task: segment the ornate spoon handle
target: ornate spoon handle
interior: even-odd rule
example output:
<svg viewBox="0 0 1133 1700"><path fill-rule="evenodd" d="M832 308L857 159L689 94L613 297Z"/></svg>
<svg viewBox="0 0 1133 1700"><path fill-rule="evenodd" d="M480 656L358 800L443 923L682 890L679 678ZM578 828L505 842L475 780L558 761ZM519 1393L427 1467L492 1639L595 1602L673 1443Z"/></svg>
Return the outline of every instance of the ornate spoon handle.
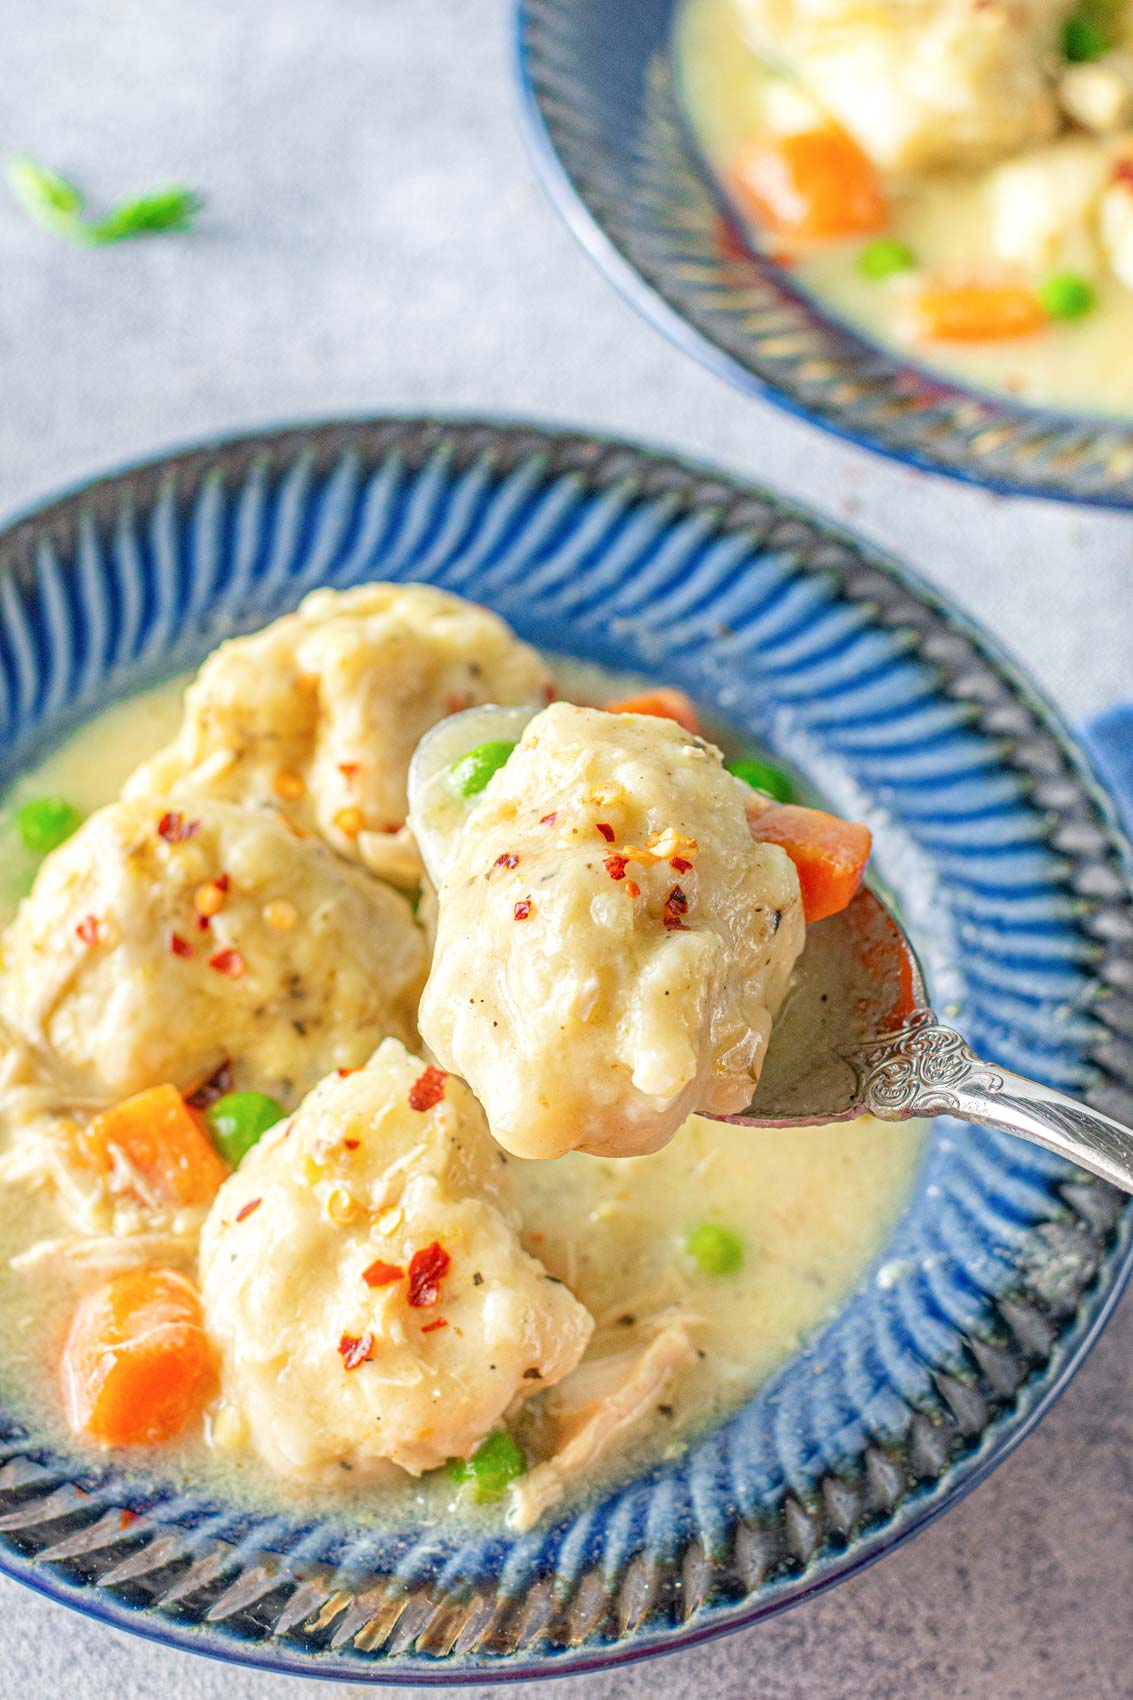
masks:
<svg viewBox="0 0 1133 1700"><path fill-rule="evenodd" d="M865 1109L879 1118L896 1120L946 1114L968 1122L1011 1132L1065 1157L1124 1191L1133 1193L1133 1130L1059 1092L979 1060L959 1034L929 1017L857 1051L851 1060L859 1072L861 1101Z"/></svg>

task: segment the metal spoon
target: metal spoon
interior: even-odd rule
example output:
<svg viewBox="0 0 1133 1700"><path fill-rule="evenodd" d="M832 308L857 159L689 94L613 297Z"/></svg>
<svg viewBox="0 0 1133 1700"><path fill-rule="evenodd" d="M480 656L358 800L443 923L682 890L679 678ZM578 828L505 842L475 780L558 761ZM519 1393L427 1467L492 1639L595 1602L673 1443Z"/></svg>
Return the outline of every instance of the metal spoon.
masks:
<svg viewBox="0 0 1133 1700"><path fill-rule="evenodd" d="M1127 1192L1133 1192L1133 1130L1067 1096L978 1058L958 1033L938 1021L929 1004L921 971L908 939L889 910L873 892L863 889L844 912L810 926L788 998L779 1015L752 1104L744 1114L715 1119L745 1126L785 1127L847 1120L867 1113L886 1121L944 1115L1018 1135L1063 1156Z"/></svg>

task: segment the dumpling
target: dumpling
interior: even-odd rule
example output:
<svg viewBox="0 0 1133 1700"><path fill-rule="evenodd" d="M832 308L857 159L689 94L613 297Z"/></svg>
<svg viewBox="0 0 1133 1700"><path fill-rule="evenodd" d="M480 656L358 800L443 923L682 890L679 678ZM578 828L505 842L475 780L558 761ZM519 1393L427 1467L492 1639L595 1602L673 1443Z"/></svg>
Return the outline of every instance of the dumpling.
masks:
<svg viewBox="0 0 1133 1700"><path fill-rule="evenodd" d="M175 743L142 766L125 787L125 796L203 796L278 809L296 824L319 833L334 849L393 878L416 877L417 861L405 834L407 772L414 747L432 724L461 709L482 703L543 704L552 692L551 677L538 654L519 640L496 614L432 586L377 583L339 592L323 588L310 594L296 611L252 635L223 643L205 663L187 693L184 722Z"/></svg>
<svg viewBox="0 0 1133 1700"><path fill-rule="evenodd" d="M719 751L668 720L555 704L532 719L510 758L464 817L439 873L436 951L418 1016L422 1035L443 1066L463 1076L483 1105L493 1134L507 1149L525 1157L553 1157L575 1148L605 1155L634 1156L661 1147L693 1110L731 1114L747 1107L805 930L798 875L780 846L753 842L744 810L750 790L724 771Z"/></svg>
<svg viewBox="0 0 1133 1700"><path fill-rule="evenodd" d="M268 1132L220 1190L201 1237L200 1274L207 1326L222 1355L223 1406L214 1429L221 1443L250 1445L280 1474L339 1480L342 1466L364 1478L394 1464L414 1475L470 1453L510 1410L567 1374L580 1360L594 1327L588 1311L521 1246L510 1200L506 1157L490 1139L479 1108L465 1086L388 1040L365 1069L321 1083L289 1121Z"/></svg>
<svg viewBox="0 0 1133 1700"><path fill-rule="evenodd" d="M387 1034L414 1042L416 1001L428 966L426 941L405 897L272 817L226 804L200 800L180 811L151 800L112 804L93 815L68 842L49 856L2 942L0 1021L31 1055L36 1071L53 1082L61 1098L121 1099L163 1081L188 1091L228 1060L233 1083L293 1103L331 1068L360 1064Z"/></svg>
<svg viewBox="0 0 1133 1700"><path fill-rule="evenodd" d="M1052 75L1063 22L1074 6L1071 0L946 0L774 0L735 0L744 29L756 50L774 66L785 66L883 170L921 171L938 166L990 164L1050 138L1058 128L1059 113Z"/></svg>

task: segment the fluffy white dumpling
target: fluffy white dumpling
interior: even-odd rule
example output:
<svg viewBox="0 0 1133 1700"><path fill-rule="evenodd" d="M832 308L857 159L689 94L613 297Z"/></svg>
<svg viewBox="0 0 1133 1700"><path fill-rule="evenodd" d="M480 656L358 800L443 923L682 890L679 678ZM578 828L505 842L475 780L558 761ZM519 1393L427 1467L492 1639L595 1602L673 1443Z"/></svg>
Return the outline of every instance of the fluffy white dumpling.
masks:
<svg viewBox="0 0 1133 1700"><path fill-rule="evenodd" d="M484 703L541 704L551 695L551 678L540 657L491 611L431 586L376 583L340 592L322 588L309 595L295 612L249 636L225 642L208 658L187 693L183 728L172 745L142 766L125 787L125 796L200 795L278 809L296 824L317 832L338 851L395 878L415 870L412 848L402 832L407 812L406 784L410 758L419 740L436 721L467 707Z"/></svg>
<svg viewBox="0 0 1133 1700"><path fill-rule="evenodd" d="M574 1148L607 1155L631 1156L661 1147L693 1110L734 1114L749 1104L777 1010L805 936L796 869L779 846L753 843L744 811L749 790L724 770L719 752L672 721L556 704L531 719L516 749L460 825L439 882L436 954L418 1015L423 1036L444 1066L462 1075L484 1106L492 1132L507 1149L526 1157L552 1157Z"/></svg>
<svg viewBox="0 0 1133 1700"><path fill-rule="evenodd" d="M427 968L427 944L405 897L268 815L199 799L177 811L152 800L113 804L97 812L43 864L33 889L3 938L0 1020L32 1056L34 1068L67 1097L118 1099L165 1081L190 1090L228 1059L235 1085L294 1102L332 1067L360 1064L387 1034L414 1041L416 1004Z"/></svg>
<svg viewBox="0 0 1133 1700"><path fill-rule="evenodd" d="M1051 137L1058 127L1058 109L1052 75L1061 27L1073 0L951 0L802 0L735 0L746 35L772 66L785 64L882 169L920 171L939 166L991 163Z"/></svg>
<svg viewBox="0 0 1133 1700"><path fill-rule="evenodd" d="M341 1465L366 1477L393 1463L414 1474L469 1454L514 1405L558 1381L580 1361L594 1325L588 1312L521 1247L510 1202L506 1159L488 1136L481 1111L465 1087L388 1040L366 1068L316 1087L290 1121L269 1132L221 1189L202 1234L200 1271L207 1326L222 1353L224 1405L216 1432L236 1445L250 1444L275 1470L292 1477L338 1479Z"/></svg>

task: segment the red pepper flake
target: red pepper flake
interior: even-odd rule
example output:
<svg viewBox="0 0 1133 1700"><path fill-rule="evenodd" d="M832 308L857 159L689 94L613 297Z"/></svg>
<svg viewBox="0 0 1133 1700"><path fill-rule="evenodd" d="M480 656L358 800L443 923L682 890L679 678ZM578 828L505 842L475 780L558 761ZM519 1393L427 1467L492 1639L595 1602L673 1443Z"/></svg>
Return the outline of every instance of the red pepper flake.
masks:
<svg viewBox="0 0 1133 1700"><path fill-rule="evenodd" d="M241 952L232 948L225 948L215 953L208 961L208 967L233 979L241 978L246 972L247 966Z"/></svg>
<svg viewBox="0 0 1133 1700"><path fill-rule="evenodd" d="M357 1150L360 1145L360 1141L355 1138L344 1138L342 1143L347 1150L352 1151Z"/></svg>
<svg viewBox="0 0 1133 1700"><path fill-rule="evenodd" d="M170 936L170 950L175 956L183 958L191 957L195 954L194 947L177 932L172 932Z"/></svg>
<svg viewBox="0 0 1133 1700"><path fill-rule="evenodd" d="M356 779L360 771L360 764L356 762L338 763L338 770L347 781L349 783L353 783Z"/></svg>
<svg viewBox="0 0 1133 1700"><path fill-rule="evenodd" d="M203 1111L233 1089L234 1077L231 1059L227 1057L206 1080L188 1096L184 1100L190 1108Z"/></svg>
<svg viewBox="0 0 1133 1700"><path fill-rule="evenodd" d="M350 1372L373 1357L374 1338L371 1332L367 1331L360 1336L356 1337L344 1333L341 1337L338 1346L338 1350L343 1359L344 1368Z"/></svg>
<svg viewBox="0 0 1133 1700"><path fill-rule="evenodd" d="M467 692L461 693L453 692L448 695L446 705L448 714L451 715L459 713L472 706L473 700L471 693Z"/></svg>
<svg viewBox="0 0 1133 1700"><path fill-rule="evenodd" d="M124 1508L120 1510L119 1521L119 1530L123 1531L129 1527L138 1520L139 1514L128 1508Z"/></svg>
<svg viewBox="0 0 1133 1700"><path fill-rule="evenodd" d="M553 825L557 820L557 811L553 811L540 818L539 825Z"/></svg>
<svg viewBox="0 0 1133 1700"><path fill-rule="evenodd" d="M508 852L500 855L493 864L493 868L502 866L513 870L519 863L519 856L514 853Z"/></svg>
<svg viewBox="0 0 1133 1700"><path fill-rule="evenodd" d="M670 859L670 866L676 871L680 873L686 873L691 871L693 864L683 857L678 856Z"/></svg>
<svg viewBox="0 0 1133 1700"><path fill-rule="evenodd" d="M626 876L627 857L619 853L614 853L604 858L604 866L611 879L618 881L624 880Z"/></svg>
<svg viewBox="0 0 1133 1700"><path fill-rule="evenodd" d="M363 1271L363 1280L368 1287L377 1288L399 1281L405 1273L402 1267L377 1259Z"/></svg>
<svg viewBox="0 0 1133 1700"><path fill-rule="evenodd" d="M640 888L636 882L631 879L627 879L624 887L626 894L632 899L637 899L640 895Z"/></svg>
<svg viewBox="0 0 1133 1700"><path fill-rule="evenodd" d="M364 1065L356 1065L351 1067L339 1067L336 1072L339 1078L345 1078L361 1070Z"/></svg>
<svg viewBox="0 0 1133 1700"><path fill-rule="evenodd" d="M416 1308L427 1308L437 1304L440 1292L440 1284L450 1268L451 1258L438 1241L434 1241L429 1246L415 1252L410 1262L408 1274L409 1280L408 1304Z"/></svg>
<svg viewBox="0 0 1133 1700"><path fill-rule="evenodd" d="M543 688L544 701L549 705L556 700L557 692L556 686L552 683L547 683Z"/></svg>
<svg viewBox="0 0 1133 1700"><path fill-rule="evenodd" d="M596 823L596 829L609 844L615 841L615 833L613 827L606 823Z"/></svg>
<svg viewBox="0 0 1133 1700"><path fill-rule="evenodd" d="M394 835L400 832L405 824L403 820L383 823L378 830L382 833L388 835Z"/></svg>
<svg viewBox="0 0 1133 1700"><path fill-rule="evenodd" d="M1112 175L1112 181L1116 184L1123 185L1133 189L1133 157L1125 157L1115 162Z"/></svg>
<svg viewBox="0 0 1133 1700"><path fill-rule="evenodd" d="M212 883L219 892L227 893L230 888L230 877L227 872L222 872L215 877Z"/></svg>
<svg viewBox="0 0 1133 1700"><path fill-rule="evenodd" d="M688 900L680 886L676 885L671 890L664 904L662 918L666 930L689 930L682 919L688 910Z"/></svg>
<svg viewBox="0 0 1133 1700"><path fill-rule="evenodd" d="M244 1221L258 1209L262 1203L262 1197L256 1197L246 1202L237 1213L235 1220L238 1223Z"/></svg>
<svg viewBox="0 0 1133 1700"><path fill-rule="evenodd" d="M188 820L179 812L166 812L159 822L157 830L160 837L168 843L180 843L195 836L201 829L201 820Z"/></svg>
<svg viewBox="0 0 1133 1700"><path fill-rule="evenodd" d="M531 916L533 906L530 899L526 898L516 902L514 906L514 918L518 921L525 920Z"/></svg>
<svg viewBox="0 0 1133 1700"><path fill-rule="evenodd" d="M421 1328L421 1334L428 1334L448 1326L447 1318L437 1318Z"/></svg>
<svg viewBox="0 0 1133 1700"><path fill-rule="evenodd" d="M80 940L88 947L93 947L98 941L100 924L98 918L92 914L87 914L76 927L75 931Z"/></svg>
<svg viewBox="0 0 1133 1700"><path fill-rule="evenodd" d="M408 1096L409 1107L416 1111L424 1112L434 1107L442 1101L445 1095L446 1072L433 1065L428 1065L411 1087Z"/></svg>
<svg viewBox="0 0 1133 1700"><path fill-rule="evenodd" d="M198 914L196 918L196 925L198 930L202 932L206 932L210 929L211 923L210 918L206 915Z"/></svg>

